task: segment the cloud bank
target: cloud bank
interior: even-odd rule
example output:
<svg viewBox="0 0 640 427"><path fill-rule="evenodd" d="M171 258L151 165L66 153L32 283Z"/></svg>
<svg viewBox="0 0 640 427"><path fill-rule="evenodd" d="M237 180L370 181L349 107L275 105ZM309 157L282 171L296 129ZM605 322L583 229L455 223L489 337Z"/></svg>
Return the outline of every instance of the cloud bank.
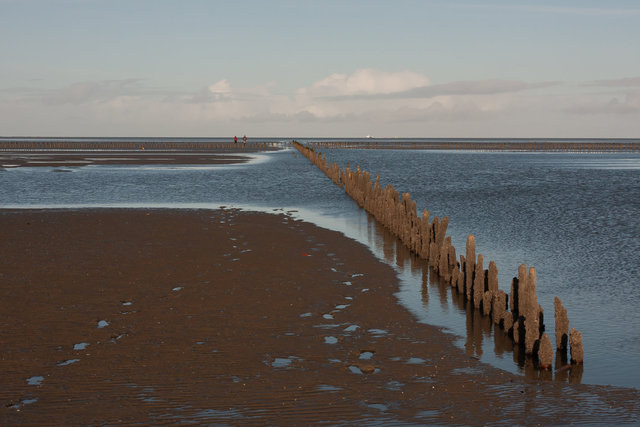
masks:
<svg viewBox="0 0 640 427"><path fill-rule="evenodd" d="M55 89L40 89L36 87L7 88L0 91L0 125L5 135L136 136L140 135L175 136L218 136L247 132L264 135L362 136L373 133L377 136L520 137L601 137L605 136L632 137L640 135L640 76L570 84L561 82L534 82L493 79L432 83L427 75L409 70L390 72L364 67L351 73L335 73L288 93L283 93L273 81L252 88L237 85L229 78L212 79L210 84L191 92L149 86L145 80L137 78L119 80L79 82Z"/></svg>

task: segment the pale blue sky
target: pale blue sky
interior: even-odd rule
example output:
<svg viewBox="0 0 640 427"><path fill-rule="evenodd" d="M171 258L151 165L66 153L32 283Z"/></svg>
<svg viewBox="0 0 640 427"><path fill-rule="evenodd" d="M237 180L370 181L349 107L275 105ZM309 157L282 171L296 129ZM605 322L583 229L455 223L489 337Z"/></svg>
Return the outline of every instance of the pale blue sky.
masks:
<svg viewBox="0 0 640 427"><path fill-rule="evenodd" d="M0 0L0 135L137 136L222 136L245 133L266 136L330 136L501 137L640 137L640 1L469 1L356 1L302 0L298 1L78 0Z"/></svg>

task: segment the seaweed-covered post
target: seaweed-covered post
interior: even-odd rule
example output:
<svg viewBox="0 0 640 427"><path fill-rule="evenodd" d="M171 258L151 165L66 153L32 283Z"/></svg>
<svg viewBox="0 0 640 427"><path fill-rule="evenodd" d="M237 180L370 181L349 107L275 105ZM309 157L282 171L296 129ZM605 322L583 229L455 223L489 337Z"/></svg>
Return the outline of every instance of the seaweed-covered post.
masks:
<svg viewBox="0 0 640 427"><path fill-rule="evenodd" d="M556 296L554 299L555 329L556 348L561 351L566 351L568 342L569 322L567 314L567 310L563 306L561 300Z"/></svg>

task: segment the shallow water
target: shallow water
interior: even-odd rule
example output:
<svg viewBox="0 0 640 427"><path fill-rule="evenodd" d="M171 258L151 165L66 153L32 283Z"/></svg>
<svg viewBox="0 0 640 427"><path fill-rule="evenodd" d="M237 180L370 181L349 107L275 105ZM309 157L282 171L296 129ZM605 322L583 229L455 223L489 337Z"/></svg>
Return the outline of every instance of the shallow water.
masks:
<svg viewBox="0 0 640 427"><path fill-rule="evenodd" d="M571 324L583 333L586 357L582 382L640 387L640 334L635 327L640 324L640 292L635 284L640 276L640 228L635 218L640 206L640 154L532 153L430 151L410 150L325 150L330 161L355 164L381 177L381 184L391 183L400 192L410 192L419 209L427 208L435 215L450 217L449 233L459 254L469 233L476 235L477 251L498 264L500 288L507 291L520 262L537 268L539 301L547 314L545 322L553 342L553 297L559 295L568 311ZM420 321L438 325L461 337L459 343L470 354L510 371L524 372L508 343L466 308L448 288L431 281L425 268L401 247L339 188L294 150L256 155L253 164L213 166L114 166L64 167L73 173L55 173L56 168L19 168L0 172L0 207L74 207L78 206L216 208L222 205L279 212L296 210L291 215L337 230L368 245L377 256L395 267L402 281L397 297Z"/></svg>

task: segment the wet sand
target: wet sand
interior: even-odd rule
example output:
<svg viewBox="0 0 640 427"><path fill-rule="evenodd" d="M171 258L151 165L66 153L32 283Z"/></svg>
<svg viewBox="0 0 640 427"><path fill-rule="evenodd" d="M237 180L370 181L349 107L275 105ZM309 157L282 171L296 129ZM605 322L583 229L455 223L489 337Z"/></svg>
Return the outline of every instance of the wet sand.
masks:
<svg viewBox="0 0 640 427"><path fill-rule="evenodd" d="M637 390L525 379L479 362L454 346L452 337L429 325L418 324L393 296L399 287L393 268L377 260L364 246L339 234L299 221L280 211L272 215L224 209L214 211L101 209L95 210L0 210L0 331L2 424L21 425L211 423L234 424L396 423L417 424L543 424L640 422L640 394Z"/></svg>
<svg viewBox="0 0 640 427"><path fill-rule="evenodd" d="M159 165L182 164L217 164L246 163L250 158L238 150L229 149L226 154L221 150L209 152L176 152L142 151L110 151L71 153L67 151L27 152L0 152L0 169L6 168L25 167L80 167L90 165L141 165L150 164Z"/></svg>

